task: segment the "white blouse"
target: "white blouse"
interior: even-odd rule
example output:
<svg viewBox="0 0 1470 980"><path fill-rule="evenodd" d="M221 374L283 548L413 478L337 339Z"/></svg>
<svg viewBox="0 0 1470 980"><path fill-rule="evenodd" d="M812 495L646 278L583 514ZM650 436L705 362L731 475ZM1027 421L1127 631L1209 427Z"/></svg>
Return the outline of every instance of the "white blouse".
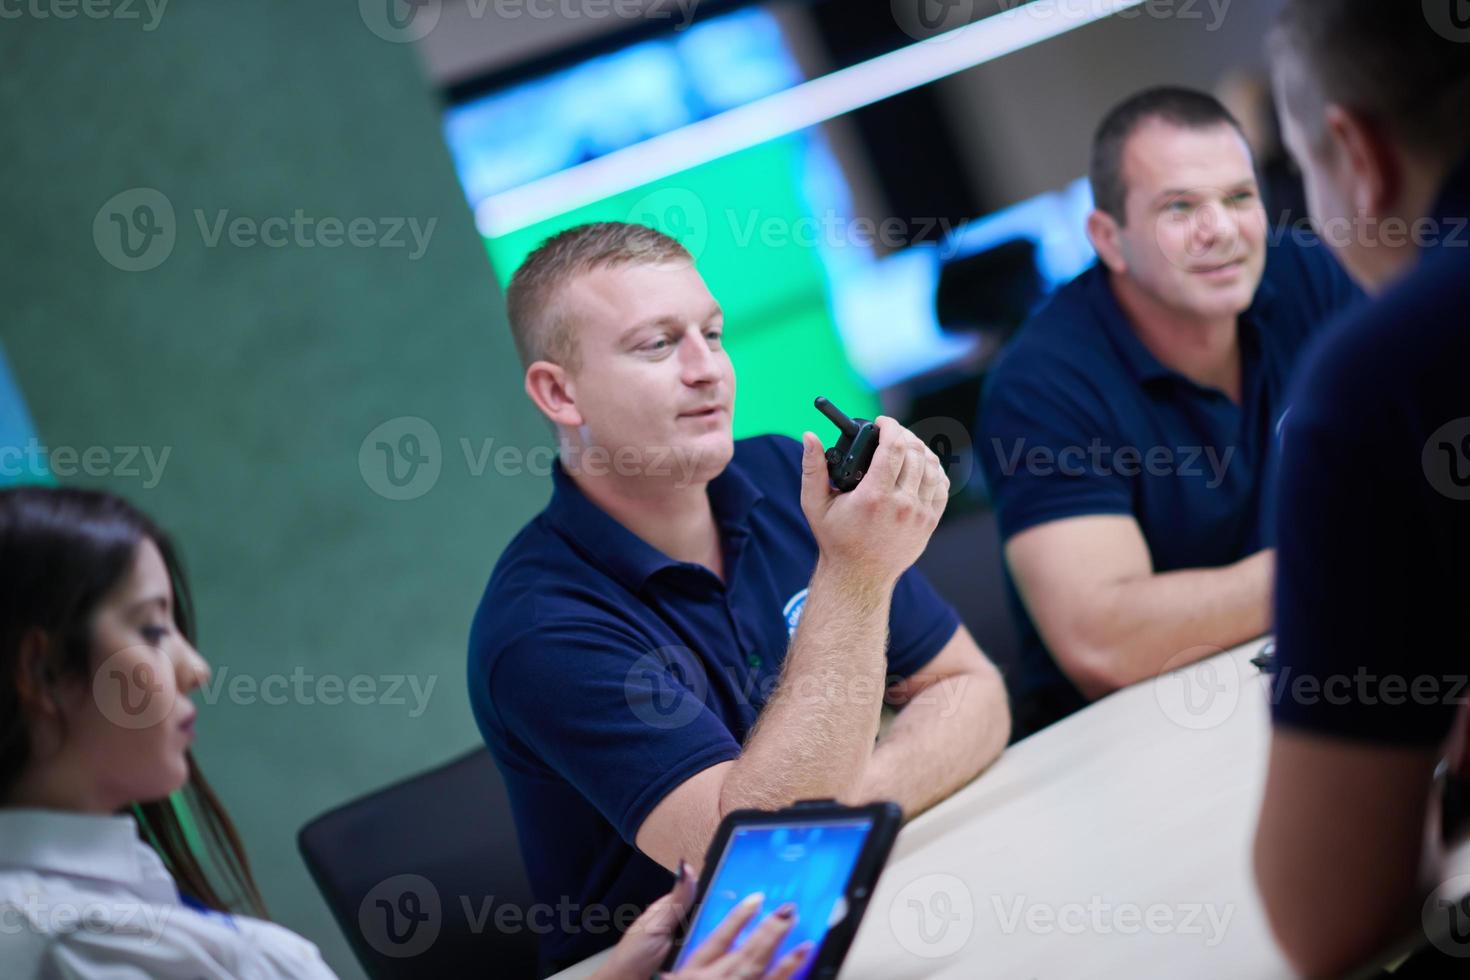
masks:
<svg viewBox="0 0 1470 980"><path fill-rule="evenodd" d="M282 927L258 919L197 910L182 904L176 885L159 856L139 839L137 823L131 815L103 816L45 810L0 808L0 976L17 980L73 978L80 980L202 980L277 980L326 980L334 977L314 944Z"/></svg>

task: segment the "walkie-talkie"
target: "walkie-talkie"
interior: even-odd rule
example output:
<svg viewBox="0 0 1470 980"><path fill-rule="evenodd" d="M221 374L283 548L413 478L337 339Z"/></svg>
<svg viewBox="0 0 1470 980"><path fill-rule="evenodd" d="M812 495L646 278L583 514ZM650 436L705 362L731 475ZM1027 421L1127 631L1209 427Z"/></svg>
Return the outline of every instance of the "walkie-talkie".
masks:
<svg viewBox="0 0 1470 980"><path fill-rule="evenodd" d="M869 468L879 442L879 429L870 420L850 418L824 397L817 397L814 404L816 408L839 428L841 434L835 445L825 453L830 480L839 491L846 493L855 489Z"/></svg>

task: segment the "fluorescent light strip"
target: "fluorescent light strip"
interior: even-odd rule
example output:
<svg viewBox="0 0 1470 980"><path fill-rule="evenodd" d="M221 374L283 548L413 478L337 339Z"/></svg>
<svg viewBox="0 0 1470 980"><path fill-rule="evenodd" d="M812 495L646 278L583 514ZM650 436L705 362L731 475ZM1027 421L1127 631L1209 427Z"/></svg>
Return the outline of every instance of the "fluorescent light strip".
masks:
<svg viewBox="0 0 1470 980"><path fill-rule="evenodd" d="M795 132L1057 36L1145 2L1141 0L1037 0L835 72L485 199L476 210L477 225L483 236L498 237L673 174Z"/></svg>

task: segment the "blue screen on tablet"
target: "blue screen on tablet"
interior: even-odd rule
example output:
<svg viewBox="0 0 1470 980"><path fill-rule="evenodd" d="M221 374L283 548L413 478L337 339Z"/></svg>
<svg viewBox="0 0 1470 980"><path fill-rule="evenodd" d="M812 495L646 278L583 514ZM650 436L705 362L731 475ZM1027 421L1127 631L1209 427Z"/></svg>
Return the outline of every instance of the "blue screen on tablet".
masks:
<svg viewBox="0 0 1470 980"><path fill-rule="evenodd" d="M766 896L760 913L742 932L733 946L739 947L762 920L787 901L795 904L798 921L780 945L772 964L805 940L818 945L795 976L797 980L806 976L817 955L835 911L846 913L846 906L839 907L872 825L868 818L817 823L770 824L738 827L732 832L677 961L676 968L682 966L743 898L758 891Z"/></svg>

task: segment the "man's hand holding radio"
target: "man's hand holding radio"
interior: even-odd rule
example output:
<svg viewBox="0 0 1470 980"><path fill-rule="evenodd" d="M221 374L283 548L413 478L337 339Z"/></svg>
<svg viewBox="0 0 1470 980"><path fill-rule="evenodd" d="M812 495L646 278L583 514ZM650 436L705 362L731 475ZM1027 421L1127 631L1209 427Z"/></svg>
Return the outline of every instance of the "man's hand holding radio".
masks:
<svg viewBox="0 0 1470 980"><path fill-rule="evenodd" d="M831 487L822 441L810 431L803 438L802 507L820 548L819 573L824 563L841 576L890 588L922 553L948 502L949 482L936 455L919 438L891 418L882 415L875 421L880 438L869 469L852 493L840 493Z"/></svg>

